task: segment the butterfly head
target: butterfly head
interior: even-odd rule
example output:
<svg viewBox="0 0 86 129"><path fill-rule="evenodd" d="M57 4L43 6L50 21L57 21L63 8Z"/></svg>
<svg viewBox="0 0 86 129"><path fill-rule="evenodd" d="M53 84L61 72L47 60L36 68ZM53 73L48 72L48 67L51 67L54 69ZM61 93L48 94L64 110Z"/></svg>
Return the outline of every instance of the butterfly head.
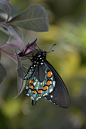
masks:
<svg viewBox="0 0 86 129"><path fill-rule="evenodd" d="M38 64L43 65L44 61L45 63L46 57L46 51L38 51L34 57L33 55L31 60L34 64L35 65L40 65Z"/></svg>

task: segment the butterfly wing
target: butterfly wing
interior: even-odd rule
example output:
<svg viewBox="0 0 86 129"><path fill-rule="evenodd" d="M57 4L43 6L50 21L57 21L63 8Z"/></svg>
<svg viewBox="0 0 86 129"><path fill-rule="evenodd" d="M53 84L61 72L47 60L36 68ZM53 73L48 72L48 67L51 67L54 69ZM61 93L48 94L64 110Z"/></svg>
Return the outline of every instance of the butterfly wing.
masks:
<svg viewBox="0 0 86 129"><path fill-rule="evenodd" d="M48 66L44 64L45 65L39 65L34 68L35 69L33 74L28 83L26 87L25 94L31 98L32 100L32 105L35 105L38 99L43 97L47 95L52 92L55 86L55 81L52 75L52 77L49 77L50 74L49 73L50 70ZM29 74L28 72L27 77L28 79ZM49 75L47 75L48 72Z"/></svg>
<svg viewBox="0 0 86 129"><path fill-rule="evenodd" d="M46 65L50 68L54 76L56 82L54 90L49 94L50 95L44 96L49 100L50 100L57 105L61 107L65 108L69 107L70 103L70 100L68 91L64 83L61 78L57 72L48 61L46 61Z"/></svg>

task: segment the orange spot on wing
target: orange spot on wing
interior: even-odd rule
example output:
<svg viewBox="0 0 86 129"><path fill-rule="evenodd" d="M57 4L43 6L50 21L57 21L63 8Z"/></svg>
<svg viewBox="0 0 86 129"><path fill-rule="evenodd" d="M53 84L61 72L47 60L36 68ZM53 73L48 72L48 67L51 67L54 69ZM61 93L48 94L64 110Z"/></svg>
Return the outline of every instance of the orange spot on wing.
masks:
<svg viewBox="0 0 86 129"><path fill-rule="evenodd" d="M51 81L47 81L47 84L48 86L51 85Z"/></svg>
<svg viewBox="0 0 86 129"><path fill-rule="evenodd" d="M38 92L35 90L33 90L33 93L36 94Z"/></svg>
<svg viewBox="0 0 86 129"><path fill-rule="evenodd" d="M43 90L47 90L48 88L48 86L44 86L43 89Z"/></svg>
<svg viewBox="0 0 86 129"><path fill-rule="evenodd" d="M47 74L48 77L51 77L52 76L52 72L50 70Z"/></svg>
<svg viewBox="0 0 86 129"><path fill-rule="evenodd" d="M34 81L35 80L30 80L29 82L31 85Z"/></svg>
<svg viewBox="0 0 86 129"><path fill-rule="evenodd" d="M42 93L42 90L38 90L38 93Z"/></svg>
<svg viewBox="0 0 86 129"><path fill-rule="evenodd" d="M35 87L32 85L31 84L29 88L32 89Z"/></svg>

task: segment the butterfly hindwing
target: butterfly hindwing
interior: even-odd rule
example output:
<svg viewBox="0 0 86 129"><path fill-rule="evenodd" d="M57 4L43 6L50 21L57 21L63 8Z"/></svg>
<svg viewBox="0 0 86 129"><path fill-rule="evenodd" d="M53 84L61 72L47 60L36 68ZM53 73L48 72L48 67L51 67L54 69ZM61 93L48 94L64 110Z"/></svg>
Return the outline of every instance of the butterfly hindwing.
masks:
<svg viewBox="0 0 86 129"><path fill-rule="evenodd" d="M31 98L32 100L32 105L35 105L38 99L43 97L47 95L52 92L55 86L55 81L51 72L48 66L44 63L44 65L39 65L35 67L35 70L32 77L28 83L26 87L25 94Z"/></svg>
<svg viewBox="0 0 86 129"><path fill-rule="evenodd" d="M49 68L50 68L54 76L56 84L55 83L55 88L54 89L50 94L45 97L49 100L50 100L57 105L61 107L67 108L69 106L70 102L69 94L67 89L64 83L61 78L57 72L47 60L46 63Z"/></svg>

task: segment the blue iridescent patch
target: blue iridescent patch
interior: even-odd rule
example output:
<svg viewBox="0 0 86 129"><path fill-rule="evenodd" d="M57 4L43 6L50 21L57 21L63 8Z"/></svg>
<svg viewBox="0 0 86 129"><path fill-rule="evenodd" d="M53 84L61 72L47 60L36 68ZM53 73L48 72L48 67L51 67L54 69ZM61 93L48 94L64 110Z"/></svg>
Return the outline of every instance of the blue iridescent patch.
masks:
<svg viewBox="0 0 86 129"><path fill-rule="evenodd" d="M26 87L25 94L30 97L33 101L33 105L35 105L37 100L40 98L41 98L47 95L52 92L55 86L55 80L53 74L50 70L48 66L44 63L44 67L46 68L45 71L45 77L43 82L39 82L39 81L35 76L35 72L37 72L37 68L35 71L33 75L33 76L29 82ZM52 75L50 78L48 75L48 74L50 71ZM29 78L29 74L27 74L27 78Z"/></svg>

